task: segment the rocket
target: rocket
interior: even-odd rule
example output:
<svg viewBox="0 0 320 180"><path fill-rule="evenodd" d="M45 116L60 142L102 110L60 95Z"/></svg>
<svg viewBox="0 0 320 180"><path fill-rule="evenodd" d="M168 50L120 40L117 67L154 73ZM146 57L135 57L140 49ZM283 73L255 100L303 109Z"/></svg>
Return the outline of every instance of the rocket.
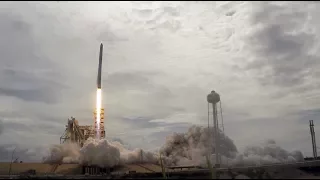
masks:
<svg viewBox="0 0 320 180"><path fill-rule="evenodd" d="M105 137L104 122L104 110L102 107L102 96L101 83L102 65L103 48L103 44L101 42L100 46L99 57L98 71L97 80L97 88L96 105L96 109L94 112L95 126L94 124L95 128L96 137L100 139Z"/></svg>
<svg viewBox="0 0 320 180"><path fill-rule="evenodd" d="M97 88L100 89L101 89L101 77L102 63L103 46L102 42L100 45L99 60L98 68L97 83Z"/></svg>

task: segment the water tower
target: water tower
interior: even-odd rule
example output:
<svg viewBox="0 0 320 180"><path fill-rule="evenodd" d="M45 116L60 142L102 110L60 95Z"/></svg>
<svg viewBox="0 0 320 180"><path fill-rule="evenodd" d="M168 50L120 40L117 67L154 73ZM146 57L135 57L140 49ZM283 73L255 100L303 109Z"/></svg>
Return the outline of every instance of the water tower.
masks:
<svg viewBox="0 0 320 180"><path fill-rule="evenodd" d="M214 153L216 157L215 167L220 167L221 162L220 151L219 146L220 148L219 138L220 140L219 133L219 126L217 112L217 103L221 102L220 101L220 95L214 91L211 91L211 93L207 95L208 109L208 129L209 131L210 122L209 124L210 118L210 112L209 114L210 108L210 104L212 105L212 109L213 113L212 112L213 122L213 142L214 148L211 149L214 150Z"/></svg>

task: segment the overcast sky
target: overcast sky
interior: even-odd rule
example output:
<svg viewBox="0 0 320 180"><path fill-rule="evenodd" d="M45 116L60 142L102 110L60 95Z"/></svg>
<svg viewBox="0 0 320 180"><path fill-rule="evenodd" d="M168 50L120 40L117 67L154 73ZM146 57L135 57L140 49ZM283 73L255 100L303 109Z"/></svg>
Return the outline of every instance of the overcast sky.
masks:
<svg viewBox="0 0 320 180"><path fill-rule="evenodd" d="M240 151L247 145L260 143L268 139L273 139L284 148L290 150L297 149L310 156L312 151L308 120L314 119L316 134L320 134L320 121L318 120L320 111L319 87L320 67L319 54L319 3L313 2L167 2L0 2L0 99L0 148L11 148L18 145L22 153L28 153L24 148L32 148L32 153L37 148L59 143L59 137L63 134L68 117L75 116L82 125L93 125L93 110L95 106L96 80L99 48L100 42L104 42L103 77L103 106L105 110L106 135L111 138L118 138L134 147L153 149L160 146L165 140L166 136L174 132L184 132L192 124L206 125L207 121L207 108L206 95L212 90L217 91L221 97L224 116L225 132L235 143Z"/></svg>

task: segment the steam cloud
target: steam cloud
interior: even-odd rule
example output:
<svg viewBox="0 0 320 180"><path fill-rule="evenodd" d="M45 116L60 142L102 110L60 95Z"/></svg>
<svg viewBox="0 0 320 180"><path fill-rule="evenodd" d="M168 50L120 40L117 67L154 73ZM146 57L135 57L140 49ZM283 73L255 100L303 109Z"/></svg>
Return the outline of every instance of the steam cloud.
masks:
<svg viewBox="0 0 320 180"><path fill-rule="evenodd" d="M124 164L137 163L148 162L153 163L157 163L158 157L150 152L146 152L141 149L129 150L124 147L121 143L116 141L100 140L89 138L81 149L78 145L71 143L67 143L51 147L50 152L48 156L44 158L44 162L51 163L76 163L88 165L96 165L102 167L112 167Z"/></svg>
<svg viewBox="0 0 320 180"><path fill-rule="evenodd" d="M165 144L160 151L165 157L165 163L168 165L189 165L206 166L206 157L214 147L212 147L213 137L212 135L213 129L196 126L191 126L187 133L176 133L168 137ZM219 133L221 158L223 166L233 166L256 165L278 163L290 163L304 160L302 153L299 151L295 151L290 153L277 145L274 140L270 140L264 143L262 147L256 146L250 146L245 149L243 154L238 153L237 149L232 140L220 131ZM210 158L212 162L215 162L215 156L211 154Z"/></svg>
<svg viewBox="0 0 320 180"><path fill-rule="evenodd" d="M141 149L129 150L124 145L117 141L99 140L90 138L85 143L83 147L81 148L75 144L62 144L51 147L49 155L44 158L44 162L65 163L77 163L89 165L96 165L102 167L113 167L119 165L125 164L146 162L151 163L158 163L159 155L150 152L146 152ZM172 135L167 137L166 142L160 150L165 164L168 165L187 165L206 166L206 156L211 154L213 147L212 128L206 128L198 126L193 126L185 133L175 133ZM255 165L277 163L290 163L304 160L301 152L299 151L289 152L276 145L275 141L271 140L268 141L261 146L248 146L243 153L239 153L235 145L232 140L221 132L220 133L220 147L222 163L223 166L232 166ZM215 162L215 156L211 155L210 158L213 163Z"/></svg>

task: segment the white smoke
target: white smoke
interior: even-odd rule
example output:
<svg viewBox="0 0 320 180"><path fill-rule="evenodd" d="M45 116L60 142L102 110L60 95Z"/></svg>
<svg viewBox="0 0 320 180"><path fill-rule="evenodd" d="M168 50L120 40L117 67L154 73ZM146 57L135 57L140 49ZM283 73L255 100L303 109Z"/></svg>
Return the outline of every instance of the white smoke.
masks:
<svg viewBox="0 0 320 180"><path fill-rule="evenodd" d="M211 149L212 139L212 131L208 131L208 128L205 128L197 126L193 126L189 128L188 133L175 133L171 136L167 137L165 145L161 148L160 153L164 155L164 160L167 165L204 165L206 162L206 157ZM223 156L230 158L234 158L237 152L237 149L232 140L220 132L220 136L221 150Z"/></svg>
<svg viewBox="0 0 320 180"><path fill-rule="evenodd" d="M56 145L51 148L49 155L44 158L45 162L66 163L78 163L88 165L96 165L102 167L112 167L125 164L148 162L149 163L158 163L159 158L158 153L146 152L141 149L129 150L121 143L117 141L99 140L90 138L85 143L83 147L81 148L75 144L66 144ZM172 135L167 137L166 142L160 150L162 156L165 164L169 166L178 165L182 165L207 166L206 157L210 157L211 163L215 163L215 155L212 154L213 144L212 129L210 129L198 126L193 126L185 133L175 133ZM222 156L221 159L222 166L233 166L256 165L276 163L290 163L304 160L301 152L299 151L289 152L276 145L275 141L271 140L268 141L261 146L250 146L245 149L243 153L238 153L237 149L232 140L220 131L220 151Z"/></svg>
<svg viewBox="0 0 320 180"><path fill-rule="evenodd" d="M80 154L79 150L80 148L77 144L71 143L67 143L65 144L52 146L49 150L49 155L43 158L44 163L45 162L52 163L78 163L79 161Z"/></svg>
<svg viewBox="0 0 320 180"><path fill-rule="evenodd" d="M268 140L267 142L262 145L262 147L258 146L250 146L245 149L243 154L239 154L236 159L236 160L232 162L237 165L259 165L263 164L284 163L288 163L299 162L304 160L302 153L299 151L289 152L283 149L279 146L278 146L274 140Z"/></svg>
<svg viewBox="0 0 320 180"><path fill-rule="evenodd" d="M165 165L188 165L207 166L206 157L207 155L213 163L216 161L215 155L211 153L214 149L213 144L212 128L206 128L192 125L186 133L176 133L168 137L165 144L160 151L164 156ZM278 163L290 163L304 160L301 152L299 151L289 152L276 145L275 141L270 140L264 143L262 147L258 146L251 146L246 148L243 154L237 152L237 149L232 140L221 132L219 134L220 144L221 162L223 166L244 166Z"/></svg>
<svg viewBox="0 0 320 180"><path fill-rule="evenodd" d="M77 163L87 165L95 165L101 167L112 167L125 164L137 163L148 162L153 163L157 163L158 157L150 152L146 152L141 149L129 150L124 147L121 143L116 141L100 140L89 138L84 144L84 145L81 149L78 145L71 143L67 143L53 146L50 150L50 152L48 156L44 158L44 162L51 163Z"/></svg>

